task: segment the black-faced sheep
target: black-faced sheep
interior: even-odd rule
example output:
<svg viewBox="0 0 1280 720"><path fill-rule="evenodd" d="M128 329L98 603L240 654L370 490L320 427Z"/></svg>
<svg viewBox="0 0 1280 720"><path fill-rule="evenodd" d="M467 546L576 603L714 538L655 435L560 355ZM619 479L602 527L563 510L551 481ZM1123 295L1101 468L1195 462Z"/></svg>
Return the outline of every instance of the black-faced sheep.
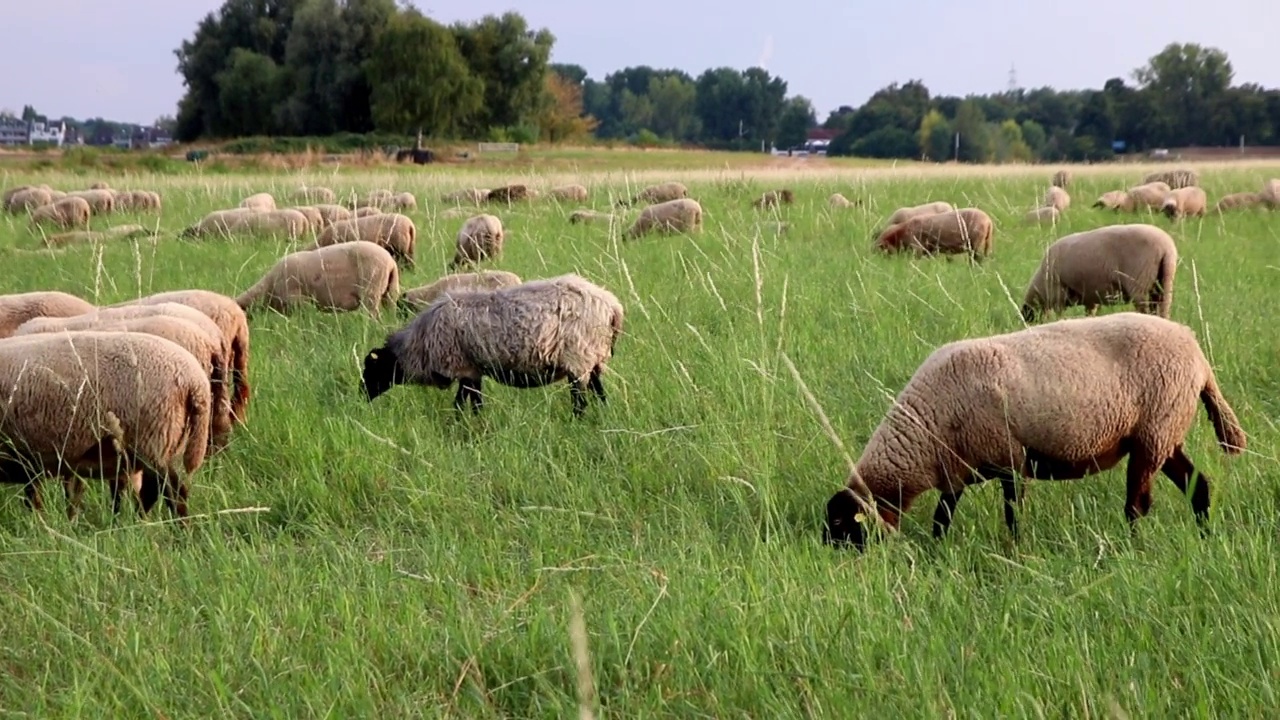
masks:
<svg viewBox="0 0 1280 720"><path fill-rule="evenodd" d="M1188 216L1204 216L1207 211L1207 195L1202 188L1195 185L1174 189L1167 195L1160 210L1170 219L1176 219Z"/></svg>
<svg viewBox="0 0 1280 720"><path fill-rule="evenodd" d="M824 542L864 547L866 534L861 508L873 499L879 516L894 530L917 496L935 488L942 492L934 517L934 537L944 535L966 486L999 477L1004 492L1006 525L1016 537L1015 506L1020 498L1014 478L1072 480L1108 470L1128 456L1126 514L1131 526L1150 510L1153 475L1160 470L1189 497L1198 522L1209 518L1210 481L1194 467L1182 446L1202 402L1223 451L1234 455L1244 450L1247 436L1219 389L1212 370L1190 328L1158 317L1127 312L1101 317L1063 320L1007 334L951 342L937 349L919 366L867 443L855 469L873 498L857 498L854 478L828 501Z"/></svg>

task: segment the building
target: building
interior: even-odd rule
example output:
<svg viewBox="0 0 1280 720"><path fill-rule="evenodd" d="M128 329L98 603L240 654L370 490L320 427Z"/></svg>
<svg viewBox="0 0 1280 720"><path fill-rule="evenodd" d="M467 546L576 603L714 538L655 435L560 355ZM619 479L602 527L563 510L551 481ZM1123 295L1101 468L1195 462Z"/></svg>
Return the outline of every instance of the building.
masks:
<svg viewBox="0 0 1280 720"><path fill-rule="evenodd" d="M135 127L131 135L129 147L133 149L143 149L163 147L172 143L172 138L164 131L157 127Z"/></svg>
<svg viewBox="0 0 1280 720"><path fill-rule="evenodd" d="M46 143L61 147L66 134L66 124L60 121L56 123L49 121L32 120L28 125L28 143L33 145L37 143Z"/></svg>
<svg viewBox="0 0 1280 720"><path fill-rule="evenodd" d="M0 146L24 145L29 143L29 124L13 116L0 116Z"/></svg>

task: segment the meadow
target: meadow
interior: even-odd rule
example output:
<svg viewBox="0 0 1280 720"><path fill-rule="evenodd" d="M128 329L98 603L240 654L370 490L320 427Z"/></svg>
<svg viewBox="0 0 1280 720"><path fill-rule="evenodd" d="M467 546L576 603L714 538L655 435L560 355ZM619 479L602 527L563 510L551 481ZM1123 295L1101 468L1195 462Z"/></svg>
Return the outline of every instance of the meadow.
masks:
<svg viewBox="0 0 1280 720"><path fill-rule="evenodd" d="M528 279L575 272L612 290L627 308L626 326L604 381L610 400L573 419L567 385L520 390L487 381L483 415L457 416L452 393L404 385L368 404L359 391L360 359L409 316L302 312L253 315L248 424L192 478L190 526L179 528L162 508L143 520L130 508L113 518L105 486L91 484L79 519L67 522L60 488L46 482L44 514L27 511L15 486L0 486L0 717L588 717L1260 717L1280 706L1280 596L1277 592L1279 334L1273 325L1280 215L1260 211L1153 224L1171 229L1181 252L1172 316L1195 330L1250 440L1247 454L1226 458L1201 410L1186 445L1191 458L1216 481L1211 535L1199 536L1186 497L1159 479L1152 511L1132 536L1124 518L1124 467L1080 481L1029 484L1016 544L1003 527L998 483L971 489L944 541L929 537L935 492L922 497L897 533L856 554L820 544L825 504L896 395L928 353L950 340L1018 330L1021 296L1046 244L1068 233L1133 219L1088 207L1101 192L1137 183L1149 167L1077 167L1070 208L1057 228L1023 226L1021 216L1041 197L1055 167L933 169L836 167L822 172L797 164L780 169L694 168L544 173L417 168L167 175L0 171L0 186L32 182L70 190L96 181L162 193L164 213L137 217L157 238L48 253L20 216L0 216L0 292L58 289L104 304L171 289L202 288L236 296L292 247L283 239L179 241L181 228L256 191L286 195L301 183L364 191L380 187L416 193L417 268L401 280L408 289L444 274L461 219L441 219L440 193L462 187L583 182L597 210L646 182L682 179L707 211L702 234L620 241L618 227L569 225L570 206L545 200L496 210L510 233L499 267ZM984 208L997 222L993 256L986 263L881 256L870 249L875 229L894 208L934 200ZM1277 167L1243 163L1199 168L1211 200L1280 175ZM748 206L757 193L783 185L796 191L797 204L769 213ZM792 362L845 449L826 433L784 359ZM863 208L829 209L830 192L864 200Z"/></svg>

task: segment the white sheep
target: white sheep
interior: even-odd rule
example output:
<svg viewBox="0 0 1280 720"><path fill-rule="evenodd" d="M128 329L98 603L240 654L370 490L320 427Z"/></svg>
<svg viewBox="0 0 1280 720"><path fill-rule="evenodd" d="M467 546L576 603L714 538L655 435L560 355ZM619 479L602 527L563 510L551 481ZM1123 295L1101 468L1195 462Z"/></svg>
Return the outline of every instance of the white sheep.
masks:
<svg viewBox="0 0 1280 720"><path fill-rule="evenodd" d="M456 236L456 247L454 257L450 264L451 268L472 264L476 264L486 260L496 260L500 258L504 247L505 231L499 218L490 214L478 214L466 220Z"/></svg>
<svg viewBox="0 0 1280 720"><path fill-rule="evenodd" d="M41 317L70 317L96 311L96 306L76 296L60 291L36 291L23 293L0 295L0 338L10 337L20 325L34 318Z"/></svg>
<svg viewBox="0 0 1280 720"><path fill-rule="evenodd" d="M269 193L264 192L254 194L247 197L242 200L239 207L256 211L269 211L277 209L277 205L273 196Z"/></svg>
<svg viewBox="0 0 1280 720"><path fill-rule="evenodd" d="M392 255L376 243L357 241L290 253L282 258L266 272L260 280L235 299L237 304L247 312L256 306L264 306L285 315L306 303L322 310L346 312L364 308L375 318L379 317L381 306L394 306L400 292L399 270Z"/></svg>
<svg viewBox="0 0 1280 720"><path fill-rule="evenodd" d="M643 209L632 225L624 234L624 240L632 240L652 232L663 234L700 232L703 226L703 209L697 201L690 198L681 198L649 205Z"/></svg>
<svg viewBox="0 0 1280 720"><path fill-rule="evenodd" d="M396 213L382 213L335 222L318 235L315 243L309 250L337 244L359 241L371 242L384 248L399 262L410 268L414 267L417 229L412 219L404 215Z"/></svg>

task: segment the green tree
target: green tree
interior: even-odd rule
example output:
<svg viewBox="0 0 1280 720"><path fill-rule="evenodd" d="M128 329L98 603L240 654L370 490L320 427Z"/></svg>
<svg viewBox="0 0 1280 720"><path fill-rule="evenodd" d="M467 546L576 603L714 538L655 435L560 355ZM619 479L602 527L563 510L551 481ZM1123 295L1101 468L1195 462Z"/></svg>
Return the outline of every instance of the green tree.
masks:
<svg viewBox="0 0 1280 720"><path fill-rule="evenodd" d="M949 123L943 114L937 110L930 110L922 119L916 136L919 152L926 158L936 162L948 159L950 144L949 138L951 134ZM942 144L936 144L936 137L944 137ZM936 133L938 127L944 128L944 133Z"/></svg>
<svg viewBox="0 0 1280 720"><path fill-rule="evenodd" d="M1133 76L1140 89L1150 93L1158 112L1169 124L1155 139L1162 144L1179 145L1191 144L1206 135L1209 128L1211 110L1231 86L1234 70L1225 52L1213 47L1204 47L1195 43L1172 43L1150 59L1146 65L1133 71Z"/></svg>
<svg viewBox="0 0 1280 720"><path fill-rule="evenodd" d="M487 15L475 23L456 23L452 28L462 54L474 75L483 83L484 103L468 127L475 133L492 128L511 128L535 121L546 101L544 76L548 71L548 61L555 38L548 29L530 30L526 18L515 12L507 12L501 16Z"/></svg>
<svg viewBox="0 0 1280 720"><path fill-rule="evenodd" d="M986 120L980 105L971 98L967 98L959 104L952 129L960 135L959 161L984 164L991 159L993 152L993 143Z"/></svg>
<svg viewBox="0 0 1280 720"><path fill-rule="evenodd" d="M1111 100L1105 91L1090 92L1080 113L1079 120L1073 134L1077 137L1091 139L1091 147L1099 152L1108 151L1116 137L1117 118Z"/></svg>
<svg viewBox="0 0 1280 720"><path fill-rule="evenodd" d="M1047 142L1047 134L1045 128L1034 120L1026 119L1021 123L1021 127L1023 138L1033 154L1038 157L1041 155Z"/></svg>
<svg viewBox="0 0 1280 720"><path fill-rule="evenodd" d="M1000 163L1017 162L1029 162L1032 157L1031 151L1024 139L1020 125L1014 120L1010 118L1005 120L995 127L992 133L994 140L993 146L995 160Z"/></svg>
<svg viewBox="0 0 1280 720"><path fill-rule="evenodd" d="M371 110L376 126L381 130L409 134L421 127L426 134L438 137L453 137L482 111L483 89L481 82L472 75L450 30L412 9L395 15L375 39L367 65L368 79L373 89Z"/></svg>
<svg viewBox="0 0 1280 720"><path fill-rule="evenodd" d="M809 130L817 125L816 113L810 100L802 96L796 96L788 99L778 121L777 148L790 148L800 146L806 142Z"/></svg>
<svg viewBox="0 0 1280 720"><path fill-rule="evenodd" d="M282 90L280 69L270 57L244 48L235 48L231 53L227 67L215 76L221 124L218 132L225 137L274 134L278 126L273 118L273 110L281 95Z"/></svg>
<svg viewBox="0 0 1280 720"><path fill-rule="evenodd" d="M650 78L646 95L649 101L650 115L649 124L644 125L660 136L675 141L695 140L700 130L700 125L696 112L696 87L686 76L676 74L654 75Z"/></svg>

